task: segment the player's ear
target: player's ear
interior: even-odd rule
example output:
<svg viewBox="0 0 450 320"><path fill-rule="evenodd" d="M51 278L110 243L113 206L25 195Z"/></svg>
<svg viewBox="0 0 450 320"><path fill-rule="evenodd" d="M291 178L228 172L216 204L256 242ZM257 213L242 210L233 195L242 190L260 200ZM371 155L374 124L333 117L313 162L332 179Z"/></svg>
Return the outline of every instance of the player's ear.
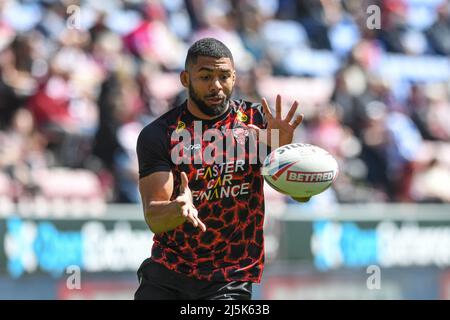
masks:
<svg viewBox="0 0 450 320"><path fill-rule="evenodd" d="M187 71L183 70L180 74L180 80L183 86L183 87L188 88L189 86L189 75Z"/></svg>

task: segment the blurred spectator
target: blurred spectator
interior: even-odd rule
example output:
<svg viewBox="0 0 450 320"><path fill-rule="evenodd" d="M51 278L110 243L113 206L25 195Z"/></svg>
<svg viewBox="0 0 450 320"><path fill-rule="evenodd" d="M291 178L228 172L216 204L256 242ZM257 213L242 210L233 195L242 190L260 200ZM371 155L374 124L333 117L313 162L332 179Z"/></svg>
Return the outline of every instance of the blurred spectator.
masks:
<svg viewBox="0 0 450 320"><path fill-rule="evenodd" d="M450 187L450 168L436 158L434 158L415 173L412 180L412 191L411 193L415 201L422 202L436 202L440 203L445 202L450 202L450 196L448 191Z"/></svg>
<svg viewBox="0 0 450 320"><path fill-rule="evenodd" d="M236 70L244 72L249 71L254 65L254 58L246 49L242 40L237 31L237 22L232 14L231 5L229 1L223 0L217 0L209 2L209 5L203 7L202 12L202 24L198 30L194 31L190 40L190 44L202 38L211 37L218 39L226 44L233 54Z"/></svg>
<svg viewBox="0 0 450 320"><path fill-rule="evenodd" d="M363 160L367 167L367 181L377 189L383 190L386 198L387 199L393 200L395 191L392 181L389 176L388 150L391 142L388 130L385 123L386 117L386 106L381 102L375 101L367 105L367 119L365 119L365 124L360 133L362 145L361 159Z"/></svg>
<svg viewBox="0 0 450 320"><path fill-rule="evenodd" d="M142 11L144 19L137 27L124 37L124 43L128 50L139 57L140 59L154 63L167 70L180 70L184 63L181 52L187 51L187 46L171 32L167 24L167 16L163 4L158 1L148 2L143 6Z"/></svg>
<svg viewBox="0 0 450 320"><path fill-rule="evenodd" d="M31 37L21 35L14 38L10 45L0 52L0 92L1 96L0 103L0 129L4 128L9 125L12 118L17 109L23 104L36 87L37 83L36 79L31 75L33 62Z"/></svg>
<svg viewBox="0 0 450 320"><path fill-rule="evenodd" d="M256 69L252 69L245 73L243 71L236 80L236 88L234 94L235 98L244 99L250 101L261 102L262 96L257 85L259 81L260 75L260 71Z"/></svg>
<svg viewBox="0 0 450 320"><path fill-rule="evenodd" d="M112 74L102 86L99 103L100 113L100 126L95 139L94 154L100 158L104 166L113 172L117 179L117 184L116 188L117 192L116 199L125 202L138 202L139 200L137 193L137 179L135 147L134 141L137 139L137 135L143 126L140 122L140 115L144 113L144 104L140 92L138 84L130 73L123 70L125 72Z"/></svg>
<svg viewBox="0 0 450 320"><path fill-rule="evenodd" d="M430 43L432 47L437 54L446 55L450 55L450 37L448 36L450 33L450 5L448 1L444 1L438 9L438 18L436 22L427 30L427 35Z"/></svg>
<svg viewBox="0 0 450 320"><path fill-rule="evenodd" d="M34 172L48 166L49 159L46 151L47 141L41 134L36 131L33 118L31 114L27 109L19 108L14 114L10 126L4 131L0 131L0 170L8 174L13 182L13 190L11 190L11 194L14 199L24 196L37 194L38 189L37 182L34 175Z"/></svg>

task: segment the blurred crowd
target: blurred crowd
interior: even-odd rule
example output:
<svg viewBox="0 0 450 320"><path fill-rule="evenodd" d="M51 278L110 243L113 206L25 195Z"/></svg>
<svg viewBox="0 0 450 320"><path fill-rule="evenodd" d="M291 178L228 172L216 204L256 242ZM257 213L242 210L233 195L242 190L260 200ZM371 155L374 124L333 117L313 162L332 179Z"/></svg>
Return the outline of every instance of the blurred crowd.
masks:
<svg viewBox="0 0 450 320"><path fill-rule="evenodd" d="M239 77L233 96L257 102L264 96L273 101L277 93L281 93L287 105L298 98L305 118L294 140L322 146L337 157L340 167L339 178L329 192L333 202L450 202L450 58L450 2L446 0L419 1L415 0L139 0L80 1L45 0L0 0L0 207L7 201L29 200L99 202L139 202L137 164L135 149L137 135L144 126L186 98L178 79L189 45L200 38L214 37L223 41L233 52Z"/></svg>

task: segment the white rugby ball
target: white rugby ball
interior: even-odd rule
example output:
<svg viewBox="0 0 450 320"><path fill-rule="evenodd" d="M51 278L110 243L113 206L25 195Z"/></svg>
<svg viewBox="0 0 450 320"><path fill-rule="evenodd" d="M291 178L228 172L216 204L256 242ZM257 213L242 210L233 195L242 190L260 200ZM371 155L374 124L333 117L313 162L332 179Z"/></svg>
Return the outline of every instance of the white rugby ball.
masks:
<svg viewBox="0 0 450 320"><path fill-rule="evenodd" d="M338 173L338 165L336 160L330 153L323 149L314 145L309 144L293 143L278 148L274 150L265 158L262 169L263 177L270 186L281 193L288 195L294 198L307 199L322 192L328 188L336 178Z"/></svg>

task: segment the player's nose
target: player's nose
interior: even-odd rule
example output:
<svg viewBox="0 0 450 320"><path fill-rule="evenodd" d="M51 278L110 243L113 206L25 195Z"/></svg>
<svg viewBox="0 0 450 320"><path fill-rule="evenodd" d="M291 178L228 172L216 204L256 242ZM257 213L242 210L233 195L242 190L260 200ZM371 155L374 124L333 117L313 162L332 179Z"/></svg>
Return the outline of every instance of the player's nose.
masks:
<svg viewBox="0 0 450 320"><path fill-rule="evenodd" d="M211 88L213 92L220 92L218 91L222 90L222 85L219 79L217 78L213 80L212 84L212 88Z"/></svg>

